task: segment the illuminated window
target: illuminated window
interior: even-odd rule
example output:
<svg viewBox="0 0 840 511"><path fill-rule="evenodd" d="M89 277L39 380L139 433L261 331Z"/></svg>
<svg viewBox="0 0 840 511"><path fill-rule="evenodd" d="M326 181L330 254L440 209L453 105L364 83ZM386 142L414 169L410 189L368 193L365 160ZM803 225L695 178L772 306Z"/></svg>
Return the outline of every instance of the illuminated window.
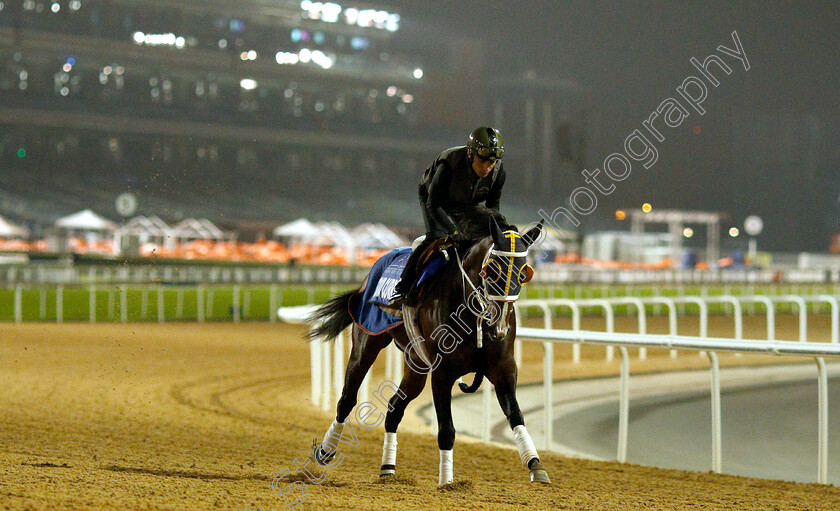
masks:
<svg viewBox="0 0 840 511"><path fill-rule="evenodd" d="M108 137L100 139L100 143L102 148L103 158L105 161L117 163L121 161L123 157L123 145L121 140L116 137Z"/></svg>
<svg viewBox="0 0 840 511"><path fill-rule="evenodd" d="M369 40L367 38L359 36L354 36L351 40L351 47L355 50L364 50L369 48L370 44Z"/></svg>
<svg viewBox="0 0 840 511"><path fill-rule="evenodd" d="M165 77L160 77L152 76L149 80L149 88L150 97L153 103L158 103L171 104L173 99L173 85L172 81Z"/></svg>

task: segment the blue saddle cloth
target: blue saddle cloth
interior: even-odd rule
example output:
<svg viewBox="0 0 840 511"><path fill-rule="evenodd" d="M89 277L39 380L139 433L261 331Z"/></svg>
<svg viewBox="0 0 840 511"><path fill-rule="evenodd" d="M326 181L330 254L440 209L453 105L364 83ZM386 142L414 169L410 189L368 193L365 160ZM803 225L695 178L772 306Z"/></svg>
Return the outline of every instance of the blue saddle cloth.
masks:
<svg viewBox="0 0 840 511"><path fill-rule="evenodd" d="M388 252L375 262L361 290L351 297L349 305L349 311L354 322L369 334L376 335L383 333L396 327L403 323L402 318L384 311L377 304L387 305L394 292L394 288L399 281L403 270L411 253L411 247L401 247ZM447 262L443 254L439 254L424 267L418 280L418 286L431 279Z"/></svg>

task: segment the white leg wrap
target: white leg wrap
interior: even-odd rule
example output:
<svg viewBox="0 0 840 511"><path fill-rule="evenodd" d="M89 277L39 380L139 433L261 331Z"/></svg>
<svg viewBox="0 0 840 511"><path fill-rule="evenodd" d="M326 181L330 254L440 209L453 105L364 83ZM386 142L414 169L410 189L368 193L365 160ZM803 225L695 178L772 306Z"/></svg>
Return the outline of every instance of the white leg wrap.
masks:
<svg viewBox="0 0 840 511"><path fill-rule="evenodd" d="M384 439L382 459L382 466L389 465L395 466L396 462L397 446L398 445L396 433L390 433L386 432L384 435Z"/></svg>
<svg viewBox="0 0 840 511"><path fill-rule="evenodd" d="M528 462L533 458L538 457L538 453L532 440L524 425L521 425L513 428L514 438L522 463L527 467Z"/></svg>
<svg viewBox="0 0 840 511"><path fill-rule="evenodd" d="M344 423L340 423L334 420L324 437L321 445L322 449L325 453L335 453L344 427Z"/></svg>
<svg viewBox="0 0 840 511"><path fill-rule="evenodd" d="M439 486L441 486L452 483L454 478L453 473L453 450L440 450L439 480Z"/></svg>

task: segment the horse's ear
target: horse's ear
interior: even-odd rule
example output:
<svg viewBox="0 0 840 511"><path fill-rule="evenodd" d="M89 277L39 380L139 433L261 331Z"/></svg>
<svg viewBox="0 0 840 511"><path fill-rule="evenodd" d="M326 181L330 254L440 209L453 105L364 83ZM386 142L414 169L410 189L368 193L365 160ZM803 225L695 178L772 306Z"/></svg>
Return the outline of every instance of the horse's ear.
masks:
<svg viewBox="0 0 840 511"><path fill-rule="evenodd" d="M503 238L502 232L494 216L489 217L490 228L490 232L494 241L497 245L501 245Z"/></svg>
<svg viewBox="0 0 840 511"><path fill-rule="evenodd" d="M541 219L539 223L521 235L521 236L526 243L530 247L538 240L542 233L544 219Z"/></svg>

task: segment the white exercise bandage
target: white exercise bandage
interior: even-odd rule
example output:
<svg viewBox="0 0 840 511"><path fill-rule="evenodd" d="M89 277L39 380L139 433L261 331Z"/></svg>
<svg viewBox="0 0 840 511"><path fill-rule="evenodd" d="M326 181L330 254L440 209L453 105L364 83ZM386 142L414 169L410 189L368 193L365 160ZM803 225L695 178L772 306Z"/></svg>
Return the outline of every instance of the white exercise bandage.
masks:
<svg viewBox="0 0 840 511"><path fill-rule="evenodd" d="M524 425L520 425L513 428L514 438L522 463L527 467L530 460L534 458L539 458L534 444Z"/></svg>
<svg viewBox="0 0 840 511"><path fill-rule="evenodd" d="M334 420L324 437L321 446L322 452L328 455L335 453L344 427L344 423L340 423Z"/></svg>
<svg viewBox="0 0 840 511"><path fill-rule="evenodd" d="M441 486L452 483L454 478L453 473L453 450L440 450L439 480L439 486Z"/></svg>
<svg viewBox="0 0 840 511"><path fill-rule="evenodd" d="M397 438L397 434L386 432L384 435L384 439L382 459L382 466L395 466L396 462L397 446L398 445Z"/></svg>

